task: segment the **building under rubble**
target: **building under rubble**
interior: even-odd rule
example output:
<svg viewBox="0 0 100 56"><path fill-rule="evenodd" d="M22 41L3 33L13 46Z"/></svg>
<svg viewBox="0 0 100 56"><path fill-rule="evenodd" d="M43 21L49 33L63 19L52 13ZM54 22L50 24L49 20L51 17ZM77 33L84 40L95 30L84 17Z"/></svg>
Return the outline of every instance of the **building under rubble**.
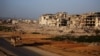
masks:
<svg viewBox="0 0 100 56"><path fill-rule="evenodd" d="M88 28L99 29L100 27L100 12L95 12L93 13L89 13L86 15L82 15L83 19L82 21L84 22L82 22L83 26L82 24L83 28ZM85 17L84 18L84 16L85 16Z"/></svg>
<svg viewBox="0 0 100 56"><path fill-rule="evenodd" d="M63 27L64 26L70 28L75 28L79 29L77 28L81 29L85 29L89 28L87 29L91 28L96 29L100 29L100 12L84 13L84 14L77 15L79 14L73 15L68 15L68 13L64 12L59 12L55 14L45 14L41 16L39 20L39 24L42 25L54 27Z"/></svg>
<svg viewBox="0 0 100 56"><path fill-rule="evenodd" d="M45 14L41 16L39 20L39 24L49 26L58 26L56 27L64 26L68 26L70 19L69 17L68 19L68 16L66 12L59 12L55 14Z"/></svg>

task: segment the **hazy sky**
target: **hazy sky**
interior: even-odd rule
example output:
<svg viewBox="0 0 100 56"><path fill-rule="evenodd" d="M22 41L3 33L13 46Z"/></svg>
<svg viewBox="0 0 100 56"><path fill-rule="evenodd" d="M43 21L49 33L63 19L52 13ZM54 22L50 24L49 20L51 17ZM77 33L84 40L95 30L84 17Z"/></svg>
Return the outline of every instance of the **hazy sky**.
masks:
<svg viewBox="0 0 100 56"><path fill-rule="evenodd" d="M64 12L62 11L67 12L69 12L67 13L74 14L72 13L77 14L86 12L90 12L93 11L91 12L96 11L96 12L99 11L100 13L100 0L0 0L0 17L17 17L32 18L37 18L42 14L49 13Z"/></svg>

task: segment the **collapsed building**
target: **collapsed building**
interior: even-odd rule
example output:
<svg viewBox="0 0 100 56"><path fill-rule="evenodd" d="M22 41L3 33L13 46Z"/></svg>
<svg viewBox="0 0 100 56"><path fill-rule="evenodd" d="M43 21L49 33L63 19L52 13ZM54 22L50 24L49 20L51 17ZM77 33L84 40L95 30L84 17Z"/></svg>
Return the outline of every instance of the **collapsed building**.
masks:
<svg viewBox="0 0 100 56"><path fill-rule="evenodd" d="M82 28L90 28L91 30L91 28L95 29L99 29L100 27L100 12L96 12L92 13L88 13L88 14L84 16L85 15L81 15L83 16L83 21L82 19L83 23L82 21L83 24L82 26L84 27Z"/></svg>
<svg viewBox="0 0 100 56"><path fill-rule="evenodd" d="M96 29L100 29L100 12L86 13L78 15L79 14L73 15L69 15L65 12L59 12L55 14L45 14L40 17L39 22L40 25L50 26L59 27L63 27L63 26L73 29L71 28L76 29L85 29L89 28L87 29L91 28Z"/></svg>
<svg viewBox="0 0 100 56"><path fill-rule="evenodd" d="M68 17L68 16L66 12L59 12L55 14L45 14L41 16L39 20L39 24L49 26L57 26L58 27L63 26L67 26L69 24L69 20L70 20Z"/></svg>
<svg viewBox="0 0 100 56"><path fill-rule="evenodd" d="M69 28L73 29L71 28L73 28L77 29L75 28L81 28L81 15L75 14L77 15L70 15L70 24Z"/></svg>

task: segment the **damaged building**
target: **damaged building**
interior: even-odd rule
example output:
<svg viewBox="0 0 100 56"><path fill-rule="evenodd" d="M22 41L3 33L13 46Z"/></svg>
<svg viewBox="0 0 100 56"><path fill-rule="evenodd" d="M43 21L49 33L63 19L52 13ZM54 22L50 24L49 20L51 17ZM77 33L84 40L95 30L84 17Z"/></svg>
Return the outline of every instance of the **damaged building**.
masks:
<svg viewBox="0 0 100 56"><path fill-rule="evenodd" d="M99 30L100 26L99 28L100 24L100 12L96 12L89 14L84 17L82 18L84 18L82 24L83 22L83 28L90 28L97 29L98 28Z"/></svg>
<svg viewBox="0 0 100 56"><path fill-rule="evenodd" d="M41 16L39 20L39 24L49 26L53 26L60 27L64 26L71 29L88 29L86 28L91 29L89 28L96 29L100 29L100 12L96 12L88 13L81 14L69 15L65 12L59 12L55 14L45 14Z"/></svg>
<svg viewBox="0 0 100 56"><path fill-rule="evenodd" d="M67 13L65 12L59 12L55 14L45 14L41 16L39 20L39 24L49 26L58 26L56 27L67 26L69 24L69 20L70 20L68 17Z"/></svg>
<svg viewBox="0 0 100 56"><path fill-rule="evenodd" d="M75 14L77 15L70 15L70 26L68 27L73 28L81 28L81 15Z"/></svg>

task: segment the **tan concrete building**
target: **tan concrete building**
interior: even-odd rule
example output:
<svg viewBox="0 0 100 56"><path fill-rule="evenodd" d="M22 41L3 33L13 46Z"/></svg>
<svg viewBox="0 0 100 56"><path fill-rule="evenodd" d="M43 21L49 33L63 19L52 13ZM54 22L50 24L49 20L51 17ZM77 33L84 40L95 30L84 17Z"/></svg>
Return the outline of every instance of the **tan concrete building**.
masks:
<svg viewBox="0 0 100 56"><path fill-rule="evenodd" d="M55 14L45 14L41 16L39 20L39 24L49 26L57 26L58 27L65 26L72 29L88 29L86 28L91 29L89 28L93 29L97 29L95 28L100 29L100 12L98 12L86 13L78 15L79 14L73 15L69 15L65 12L59 12Z"/></svg>
<svg viewBox="0 0 100 56"><path fill-rule="evenodd" d="M55 19L53 14L45 14L41 16L39 20L39 24L44 25L48 26L46 25L50 26L53 26L54 25L55 27L56 23L56 19Z"/></svg>
<svg viewBox="0 0 100 56"><path fill-rule="evenodd" d="M70 18L70 28L81 28L81 22L82 18L81 20L81 15L71 15Z"/></svg>
<svg viewBox="0 0 100 56"><path fill-rule="evenodd" d="M100 17L100 13L98 12L94 12L96 13L88 14L84 17L83 15L83 23L82 21L83 25L81 25L85 28L98 28L99 26Z"/></svg>
<svg viewBox="0 0 100 56"><path fill-rule="evenodd" d="M15 24L19 23L19 20L15 19L12 19L12 24Z"/></svg>
<svg viewBox="0 0 100 56"><path fill-rule="evenodd" d="M39 20L39 24L49 26L57 26L58 27L63 26L67 26L69 20L67 16L67 13L65 12L59 12L55 14L45 14L41 16Z"/></svg>

